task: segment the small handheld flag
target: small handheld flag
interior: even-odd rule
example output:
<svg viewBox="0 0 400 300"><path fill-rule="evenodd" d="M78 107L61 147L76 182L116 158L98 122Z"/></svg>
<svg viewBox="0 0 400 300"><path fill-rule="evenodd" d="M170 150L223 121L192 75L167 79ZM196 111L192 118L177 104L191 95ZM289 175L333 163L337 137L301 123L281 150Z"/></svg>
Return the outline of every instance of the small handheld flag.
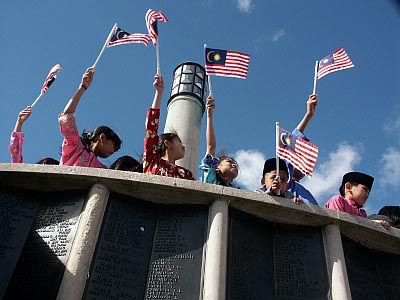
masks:
<svg viewBox="0 0 400 300"><path fill-rule="evenodd" d="M132 34L125 31L118 27L116 27L109 41L108 42L106 47L111 47L119 45L135 43L141 43L147 46L151 39L151 34L133 33Z"/></svg>
<svg viewBox="0 0 400 300"><path fill-rule="evenodd" d="M313 171L317 161L318 155L318 147L305 139L293 136L292 134L281 128L277 131L277 147L276 152L278 156L290 162L295 168L299 170L306 175L312 176Z"/></svg>
<svg viewBox="0 0 400 300"><path fill-rule="evenodd" d="M212 75L228 77L233 77L237 78L246 79L248 74L248 68L250 60L249 54L244 53L236 51L207 48L205 48L205 59L206 75Z"/></svg>
<svg viewBox="0 0 400 300"><path fill-rule="evenodd" d="M346 52L343 48L339 48L331 54L325 57L319 61L319 63L317 75L317 79L320 79L326 75L333 72L350 68L354 67L354 65Z"/></svg>
<svg viewBox="0 0 400 300"><path fill-rule="evenodd" d="M157 21L164 22L168 22L168 20L164 13L160 11L155 11L151 9L149 9L146 14L145 16L146 26L148 30L148 33L151 35L154 47L157 43L158 35L158 30Z"/></svg>
<svg viewBox="0 0 400 300"><path fill-rule="evenodd" d="M32 104L31 107L33 108L40 99L48 90L51 85L52 85L56 78L58 73L62 70L62 66L60 64L56 64L56 65L52 67L47 76L42 86L40 94L35 100Z"/></svg>
<svg viewBox="0 0 400 300"><path fill-rule="evenodd" d="M164 13L160 11L155 11L151 9L149 9L146 14L145 17L146 26L148 30L148 32L151 37L153 44L156 48L156 57L157 71L157 75L161 75L160 62L159 47L158 36L158 32L157 21L164 22L168 22L168 20Z"/></svg>

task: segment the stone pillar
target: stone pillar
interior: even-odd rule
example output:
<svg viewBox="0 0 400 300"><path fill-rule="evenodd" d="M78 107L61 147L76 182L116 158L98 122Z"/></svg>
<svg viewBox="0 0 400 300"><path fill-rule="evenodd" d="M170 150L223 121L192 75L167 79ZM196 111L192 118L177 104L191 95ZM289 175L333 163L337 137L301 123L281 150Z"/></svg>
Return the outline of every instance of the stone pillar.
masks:
<svg viewBox="0 0 400 300"><path fill-rule="evenodd" d="M203 299L206 300L224 300L226 293L227 251L228 219L228 203L225 201L217 200L210 206L209 215L209 224L208 237L206 247L204 276Z"/></svg>
<svg viewBox="0 0 400 300"><path fill-rule="evenodd" d="M96 183L90 189L84 209L81 214L78 227L73 244L71 249L57 297L58 300L77 300L82 298L85 286L97 240L103 219L108 200L109 192L108 188L101 184Z"/></svg>
<svg viewBox="0 0 400 300"><path fill-rule="evenodd" d="M324 227L323 232L328 274L330 289L331 290L332 300L350 300L352 299L348 280L346 266L343 249L340 230L337 225L328 225Z"/></svg>
<svg viewBox="0 0 400 300"><path fill-rule="evenodd" d="M168 112L166 120L164 132L173 132L178 134L186 149L184 158L175 163L190 170L196 177L199 161L198 150L200 138L201 124L201 120L205 107L204 97L205 81L205 69L200 65L195 63L187 62L176 67L174 71L173 80L170 98L168 102Z"/></svg>

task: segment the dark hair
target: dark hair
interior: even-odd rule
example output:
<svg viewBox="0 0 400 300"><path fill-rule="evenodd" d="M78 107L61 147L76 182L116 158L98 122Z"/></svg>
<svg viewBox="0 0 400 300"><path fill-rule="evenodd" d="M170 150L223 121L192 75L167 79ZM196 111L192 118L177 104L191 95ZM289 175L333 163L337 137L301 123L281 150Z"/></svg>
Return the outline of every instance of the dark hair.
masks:
<svg viewBox="0 0 400 300"><path fill-rule="evenodd" d="M159 136L159 141L156 148L156 152L162 156L164 156L166 152L166 147L164 142L166 141L170 141L170 142L176 137L180 138L179 137L176 133L164 133L160 135Z"/></svg>
<svg viewBox="0 0 400 300"><path fill-rule="evenodd" d="M378 214L380 215L384 215L388 217L392 220L393 220L393 224L390 224L394 226L399 226L400 224L400 206L385 206L379 210Z"/></svg>
<svg viewBox="0 0 400 300"><path fill-rule="evenodd" d="M125 171L129 171L142 173L143 171L143 167L141 163L137 160L130 156L121 156L115 161L110 165L110 169L120 170Z"/></svg>
<svg viewBox="0 0 400 300"><path fill-rule="evenodd" d="M45 157L47 158L44 158L36 162L36 164L55 165L59 165L59 161L55 159L49 157Z"/></svg>
<svg viewBox="0 0 400 300"><path fill-rule="evenodd" d="M115 148L115 152L116 152L120 149L122 142L118 135L110 128L107 126L99 126L92 131L88 131L84 130L81 136L81 140L87 150L90 151L90 147L92 143L97 141L100 135L104 133L107 139L111 139L113 143Z"/></svg>

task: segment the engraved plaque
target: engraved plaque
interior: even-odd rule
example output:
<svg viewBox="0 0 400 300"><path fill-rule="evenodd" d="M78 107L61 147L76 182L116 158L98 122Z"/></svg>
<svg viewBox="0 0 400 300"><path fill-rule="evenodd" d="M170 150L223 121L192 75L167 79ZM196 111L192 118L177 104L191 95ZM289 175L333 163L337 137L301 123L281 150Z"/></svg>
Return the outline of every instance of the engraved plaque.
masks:
<svg viewBox="0 0 400 300"><path fill-rule="evenodd" d="M386 299L390 300L400 298L400 278L399 274L400 266L400 256L376 251L370 249L342 235L342 239L350 288L353 300Z"/></svg>
<svg viewBox="0 0 400 300"><path fill-rule="evenodd" d="M194 207L190 206L160 206L153 246L145 295L145 299L186 299L191 300L200 298L201 275L202 263L203 247L206 235L208 211L208 207L198 206Z"/></svg>
<svg viewBox="0 0 400 300"><path fill-rule="evenodd" d="M272 242L272 225L264 220L245 214L233 209L230 210L228 255L227 282L227 299L235 300L270 299L274 299L273 259Z"/></svg>
<svg viewBox="0 0 400 300"><path fill-rule="evenodd" d="M1 268L0 275L0 300L3 297L18 260L31 227L34 217L39 206L39 202L36 198L36 195L32 193L31 194L4 187L5 188L0 188L0 264Z"/></svg>
<svg viewBox="0 0 400 300"><path fill-rule="evenodd" d="M387 253L377 252L375 258L378 274L380 280L378 281L382 284L382 288L385 296L384 299L389 299L389 300L393 299L400 298L400 255L389 254Z"/></svg>
<svg viewBox="0 0 400 300"><path fill-rule="evenodd" d="M85 290L84 299L144 299L145 288L156 222L156 207L150 205L146 205L139 200L114 193L111 193L105 214L94 257Z"/></svg>
<svg viewBox="0 0 400 300"><path fill-rule="evenodd" d="M40 205L33 222L32 227L6 293L6 299L38 299L55 298L65 268L64 263L68 257L69 251L73 241L85 197L85 192L62 192L58 193L42 194Z"/></svg>
<svg viewBox="0 0 400 300"><path fill-rule="evenodd" d="M297 225L291 225L275 224L274 233L274 260L275 294L275 299L296 300L329 299L328 292L328 286L326 264L322 235L322 231L320 227L309 227Z"/></svg>

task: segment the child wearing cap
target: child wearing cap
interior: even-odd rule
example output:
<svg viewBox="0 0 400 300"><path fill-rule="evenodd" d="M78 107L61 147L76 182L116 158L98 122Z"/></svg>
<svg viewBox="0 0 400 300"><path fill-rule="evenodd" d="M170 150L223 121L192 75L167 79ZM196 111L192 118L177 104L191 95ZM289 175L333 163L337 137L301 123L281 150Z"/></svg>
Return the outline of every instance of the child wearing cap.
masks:
<svg viewBox="0 0 400 300"><path fill-rule="evenodd" d="M294 196L288 189L288 169L286 164L284 160L279 159L279 175L277 171L277 167L276 158L271 158L265 161L263 171L263 175L261 181L262 186L255 191L259 193L264 193L269 195L281 197L293 200L296 204L301 204L302 202L299 198Z"/></svg>
<svg viewBox="0 0 400 300"><path fill-rule="evenodd" d="M340 195L336 195L330 198L324 207L331 209L349 213L350 214L366 218L368 213L362 208L366 202L368 198L374 179L373 177L367 174L359 172L350 172L343 175L342 183L339 189Z"/></svg>

